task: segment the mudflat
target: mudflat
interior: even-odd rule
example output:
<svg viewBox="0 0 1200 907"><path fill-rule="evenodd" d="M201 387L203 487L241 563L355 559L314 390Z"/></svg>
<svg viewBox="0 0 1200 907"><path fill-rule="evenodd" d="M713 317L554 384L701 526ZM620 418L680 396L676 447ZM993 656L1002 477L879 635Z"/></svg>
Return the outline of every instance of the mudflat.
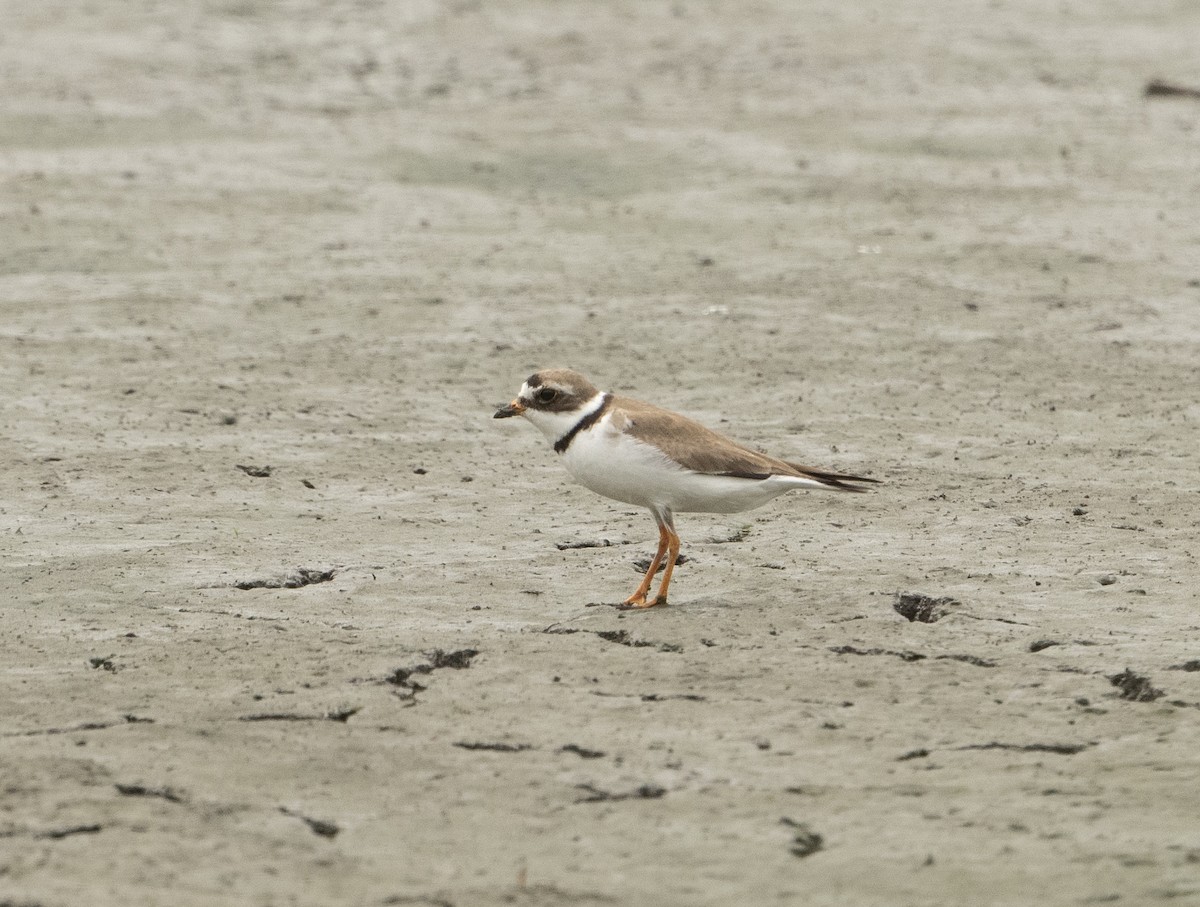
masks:
<svg viewBox="0 0 1200 907"><path fill-rule="evenodd" d="M1200 9L1193 4L893 3L148 2L3 4L0 121L0 533L0 902L7 905L664 904L1200 904L1200 453L1200 100ZM882 480L870 495L794 494L742 515L680 515L684 552L667 607L619 612L657 538L650 516L575 487L532 426L490 418L536 368L579 368L602 387L672 408L777 456Z"/></svg>

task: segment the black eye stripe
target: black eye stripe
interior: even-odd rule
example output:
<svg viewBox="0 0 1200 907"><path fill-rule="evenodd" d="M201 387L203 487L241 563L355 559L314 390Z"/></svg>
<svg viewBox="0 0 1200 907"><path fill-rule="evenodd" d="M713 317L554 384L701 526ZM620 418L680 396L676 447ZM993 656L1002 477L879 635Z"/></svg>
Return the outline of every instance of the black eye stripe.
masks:
<svg viewBox="0 0 1200 907"><path fill-rule="evenodd" d="M521 397L528 407L544 412L554 413L571 411L579 407L581 402L580 396L571 389L542 383L539 387L531 387L523 390Z"/></svg>

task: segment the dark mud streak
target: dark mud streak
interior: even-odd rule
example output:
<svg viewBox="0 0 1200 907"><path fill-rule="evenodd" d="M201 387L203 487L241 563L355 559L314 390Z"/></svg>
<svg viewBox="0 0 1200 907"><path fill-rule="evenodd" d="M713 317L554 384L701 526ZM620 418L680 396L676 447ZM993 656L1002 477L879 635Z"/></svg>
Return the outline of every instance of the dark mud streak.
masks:
<svg viewBox="0 0 1200 907"><path fill-rule="evenodd" d="M249 590L261 588L272 589L284 588L289 589L295 589L331 581L335 575L334 569L322 570L311 568L298 568L295 572L279 577L241 581L233 584L235 588L242 590Z"/></svg>
<svg viewBox="0 0 1200 907"><path fill-rule="evenodd" d="M41 839L54 840L58 840L80 834L92 834L100 832L103 828L102 824L94 823L92 824L83 824L45 831L35 834L34 837Z"/></svg>
<svg viewBox="0 0 1200 907"><path fill-rule="evenodd" d="M283 814L303 821L313 833L321 837L332 839L340 832L339 826L331 821L316 819L291 810L286 807L279 807L279 811Z"/></svg>
<svg viewBox="0 0 1200 907"><path fill-rule="evenodd" d="M141 785L116 783L114 786L119 793L125 796L130 796L159 798L174 803L183 803L187 800L183 795L174 789L167 786L152 788Z"/></svg>
<svg viewBox="0 0 1200 907"><path fill-rule="evenodd" d="M650 693L641 695L641 701L646 702L658 702L672 700L694 701L699 702L708 701L706 696L695 694L664 694Z"/></svg>
<svg viewBox="0 0 1200 907"><path fill-rule="evenodd" d="M912 662L926 659L927 655L907 650L901 651L879 648L861 649L848 645L829 647L829 651L839 654L848 654L868 656L886 655L898 657L907 662Z"/></svg>
<svg viewBox="0 0 1200 907"><path fill-rule="evenodd" d="M998 666L997 662L989 660L976 656L964 654L947 654L935 656L936 660L953 660L969 664L980 667L985 667L989 668Z"/></svg>
<svg viewBox="0 0 1200 907"><path fill-rule="evenodd" d="M275 721L286 722L318 721L324 720L326 716L294 713L258 713L239 717L238 721L249 722L271 722Z"/></svg>
<svg viewBox="0 0 1200 907"><path fill-rule="evenodd" d="M586 792L586 796L576 799L576 803L612 802L635 799L657 799L663 797L667 792L665 788L652 783L646 783L630 791L617 793L606 791L589 784L576 785L577 789Z"/></svg>
<svg viewBox="0 0 1200 907"><path fill-rule="evenodd" d="M847 645L829 647L829 651L839 654L849 654L865 656L875 656L884 655L897 657L907 662L914 662L929 659L930 656L909 650L893 650L876 647L868 649L862 649ZM965 663L980 667L996 667L997 663L977 656L965 654L944 654L933 656L933 660L951 660Z"/></svg>
<svg viewBox="0 0 1200 907"><path fill-rule="evenodd" d="M602 751L589 749L575 744L567 744L560 747L560 752L572 753L585 760L592 759L602 758L607 754Z"/></svg>
<svg viewBox="0 0 1200 907"><path fill-rule="evenodd" d="M1094 743L1059 743L1045 744L1041 743L1027 744L1020 744L1006 743L993 741L985 744L971 744L953 748L960 751L977 750L1000 750L1049 753L1060 755L1073 755L1083 752L1096 744Z"/></svg>
<svg viewBox="0 0 1200 907"><path fill-rule="evenodd" d="M1170 83L1160 79L1153 79L1147 83L1144 89L1144 96L1148 98L1188 98L1200 100L1200 88Z"/></svg>
<svg viewBox="0 0 1200 907"><path fill-rule="evenodd" d="M12 828L0 830L0 840L26 837L43 840L57 840L79 834L88 834L97 833L103 829L102 825L98 823L68 826L40 831ZM0 907L6 907L7 901L0 899Z"/></svg>
<svg viewBox="0 0 1200 907"><path fill-rule="evenodd" d="M89 722L68 727L37 729L25 731L4 732L0 737L25 737L47 735L57 735L90 731L103 730L128 724L147 724L154 723L154 719L144 718L128 714L123 716L124 721L98 722Z"/></svg>
<svg viewBox="0 0 1200 907"><path fill-rule="evenodd" d="M456 907L454 902L440 897L423 895L393 895L383 899L381 904L387 907L395 907L395 905L413 905L413 907Z"/></svg>
<svg viewBox="0 0 1200 907"><path fill-rule="evenodd" d="M660 651L670 653L679 653L683 651L682 645L634 638L625 630L602 631L598 630L583 630L576 628L565 628L552 625L546 628L541 632L552 635L572 635L578 633L586 633L594 635L606 641L629 647L640 648L656 648Z"/></svg>
<svg viewBox="0 0 1200 907"><path fill-rule="evenodd" d="M453 746L472 751L487 751L513 753L527 751L533 749L533 745L521 743L516 744L497 742L472 742L461 741L453 743Z"/></svg>
<svg viewBox="0 0 1200 907"><path fill-rule="evenodd" d="M249 722L268 722L272 721L291 722L316 721L331 721L345 723L354 715L361 711L361 707L352 707L320 714L282 713L256 713L239 717L238 721Z"/></svg>

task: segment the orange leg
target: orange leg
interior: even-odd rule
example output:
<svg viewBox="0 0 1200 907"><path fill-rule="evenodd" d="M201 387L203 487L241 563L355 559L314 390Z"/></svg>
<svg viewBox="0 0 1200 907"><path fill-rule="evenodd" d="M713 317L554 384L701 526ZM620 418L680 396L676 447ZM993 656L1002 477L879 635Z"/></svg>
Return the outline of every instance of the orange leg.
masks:
<svg viewBox="0 0 1200 907"><path fill-rule="evenodd" d="M667 592L679 553L680 545L680 538L672 527L668 527L668 547L669 551L662 581L658 593L655 598L648 606L667 604Z"/></svg>
<svg viewBox="0 0 1200 907"><path fill-rule="evenodd" d="M632 595L622 603L627 606L640 607L648 607L647 597L653 578L662 562L664 555L668 551L669 541L668 529L665 524L659 522L660 537L658 549L650 564L649 568L638 588Z"/></svg>

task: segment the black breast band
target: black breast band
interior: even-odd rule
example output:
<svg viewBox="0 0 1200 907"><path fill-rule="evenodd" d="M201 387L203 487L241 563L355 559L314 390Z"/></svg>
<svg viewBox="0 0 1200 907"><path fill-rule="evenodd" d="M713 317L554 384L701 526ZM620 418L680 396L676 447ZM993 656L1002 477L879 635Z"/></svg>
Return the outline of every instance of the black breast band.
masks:
<svg viewBox="0 0 1200 907"><path fill-rule="evenodd" d="M612 394L604 393L601 403L596 409L584 416L561 437L554 443L554 450L560 454L565 453L578 433L591 427L599 421L609 408L612 398Z"/></svg>

